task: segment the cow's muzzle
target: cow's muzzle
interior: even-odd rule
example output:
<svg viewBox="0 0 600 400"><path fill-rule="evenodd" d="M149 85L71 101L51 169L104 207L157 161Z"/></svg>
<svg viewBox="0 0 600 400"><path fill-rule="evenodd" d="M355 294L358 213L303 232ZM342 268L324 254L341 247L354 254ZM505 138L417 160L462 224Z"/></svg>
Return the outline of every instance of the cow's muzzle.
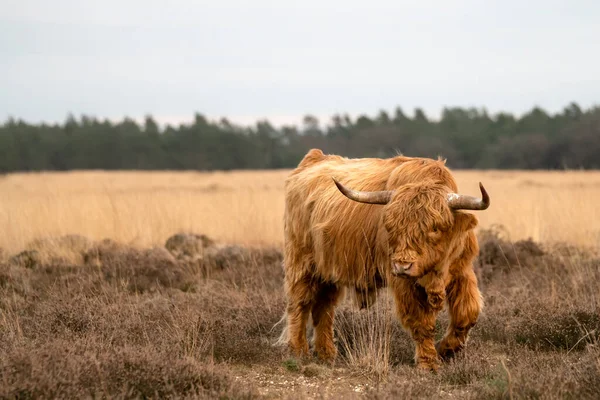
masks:
<svg viewBox="0 0 600 400"><path fill-rule="evenodd" d="M392 273L397 276L402 276L411 275L410 273L413 266L413 262L393 262L392 265Z"/></svg>

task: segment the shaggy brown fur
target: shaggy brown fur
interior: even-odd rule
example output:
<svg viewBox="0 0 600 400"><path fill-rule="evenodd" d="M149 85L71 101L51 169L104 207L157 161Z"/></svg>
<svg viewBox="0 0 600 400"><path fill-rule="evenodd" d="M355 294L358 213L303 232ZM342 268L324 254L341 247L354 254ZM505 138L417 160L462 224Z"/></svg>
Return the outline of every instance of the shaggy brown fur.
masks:
<svg viewBox="0 0 600 400"><path fill-rule="evenodd" d="M287 179L285 185L285 287L288 303L285 318L287 322L282 338L298 356L308 355L309 347L306 336L306 326L311 316L314 329L314 348L320 359L331 360L337 355L333 340L334 310L347 287L355 289L360 307L367 307L375 302L378 289L389 287L395 296L398 317L414 339L416 347L415 359L418 367L437 370L440 358L446 358L463 348L470 330L476 322L483 304L472 265L479 248L473 230L478 221L472 214L451 210L447 203L447 193L458 191L457 185L444 161L400 156L388 159L367 158L353 159L323 154L322 150L312 149ZM396 190L387 205L362 204L348 199L335 187L332 177L353 189L364 191ZM445 336L435 347L434 330L436 318L446 302L452 321ZM394 265L412 263L408 270L397 271Z"/></svg>

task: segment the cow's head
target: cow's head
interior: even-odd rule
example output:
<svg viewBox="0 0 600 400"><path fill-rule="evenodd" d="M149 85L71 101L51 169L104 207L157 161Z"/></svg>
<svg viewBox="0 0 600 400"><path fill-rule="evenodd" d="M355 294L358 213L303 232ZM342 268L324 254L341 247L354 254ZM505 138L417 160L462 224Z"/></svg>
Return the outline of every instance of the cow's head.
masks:
<svg viewBox="0 0 600 400"><path fill-rule="evenodd" d="M484 210L489 207L490 198L480 182L481 198L449 192L447 186L431 181L405 184L395 190L368 192L349 189L334 179L339 190L349 199L363 203L385 205L382 222L388 234L388 244L392 274L402 276L421 277L437 265L447 260L456 247L457 241L464 237L465 233L477 225L477 218L469 213L463 213L458 210Z"/></svg>

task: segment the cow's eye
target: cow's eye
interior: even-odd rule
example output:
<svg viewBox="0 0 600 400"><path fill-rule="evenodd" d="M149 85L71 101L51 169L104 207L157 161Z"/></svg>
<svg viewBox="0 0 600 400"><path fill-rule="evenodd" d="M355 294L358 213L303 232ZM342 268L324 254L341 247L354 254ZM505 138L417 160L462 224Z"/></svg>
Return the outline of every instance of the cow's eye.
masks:
<svg viewBox="0 0 600 400"><path fill-rule="evenodd" d="M432 239L434 242L440 239L441 237L441 231L438 227L434 227L429 233L428 235L431 241Z"/></svg>

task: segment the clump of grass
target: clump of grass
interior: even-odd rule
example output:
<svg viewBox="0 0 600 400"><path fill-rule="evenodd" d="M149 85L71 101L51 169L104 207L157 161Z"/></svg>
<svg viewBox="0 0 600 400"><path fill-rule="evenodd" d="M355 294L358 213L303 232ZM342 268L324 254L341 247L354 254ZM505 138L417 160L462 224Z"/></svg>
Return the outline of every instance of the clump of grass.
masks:
<svg viewBox="0 0 600 400"><path fill-rule="evenodd" d="M446 384L453 386L461 386L465 387L483 381L497 379L499 375L497 369L493 365L498 361L490 353L488 348L478 343L472 343L464 350L443 366L439 374L440 382Z"/></svg>
<svg viewBox="0 0 600 400"><path fill-rule="evenodd" d="M329 375L331 369L323 365L319 365L314 363L309 363L311 364L305 365L302 369L302 374L307 377L311 378L315 377L319 377Z"/></svg>
<svg viewBox="0 0 600 400"><path fill-rule="evenodd" d="M514 344L523 345L535 350L546 351L558 350L577 351L582 350L588 345L600 339L600 318L596 309L588 305L575 306L574 308L550 306L546 303L539 301L531 301L528 303L519 305L493 306L493 311L489 311L483 316L474 332L477 339L490 340L509 345Z"/></svg>
<svg viewBox="0 0 600 400"><path fill-rule="evenodd" d="M82 341L74 342L70 341L54 340L47 346L28 349L19 349L5 355L0 362L0 373L3 377L3 384L0 388L0 396L24 398L76 398L94 396L160 398L176 396L211 397L211 398L223 396L232 397L251 398L252 392L251 388L239 388L223 366L202 364L191 358L174 358L172 354L158 351L151 346L139 346L98 350L99 343L94 349Z"/></svg>
<svg viewBox="0 0 600 400"><path fill-rule="evenodd" d="M87 265L100 268L107 281L121 282L126 285L130 290L138 292L154 291L162 287L171 287L183 290L188 290L196 283L195 272L185 264L179 263L174 258L166 249L157 247L143 250L121 245L110 240L106 240L94 246L86 252L84 258Z"/></svg>
<svg viewBox="0 0 600 400"><path fill-rule="evenodd" d="M379 379L384 378L389 373L390 363L390 354L394 321L393 303L388 296L382 294L376 303L366 310L358 311L348 307L341 307L336 314L336 321L335 328L337 333L339 354L349 366L358 371L372 375Z"/></svg>
<svg viewBox="0 0 600 400"><path fill-rule="evenodd" d="M290 359L286 359L283 363L283 365L286 369L287 370L291 372L296 372L300 371L300 366L297 360L292 358L288 358Z"/></svg>

